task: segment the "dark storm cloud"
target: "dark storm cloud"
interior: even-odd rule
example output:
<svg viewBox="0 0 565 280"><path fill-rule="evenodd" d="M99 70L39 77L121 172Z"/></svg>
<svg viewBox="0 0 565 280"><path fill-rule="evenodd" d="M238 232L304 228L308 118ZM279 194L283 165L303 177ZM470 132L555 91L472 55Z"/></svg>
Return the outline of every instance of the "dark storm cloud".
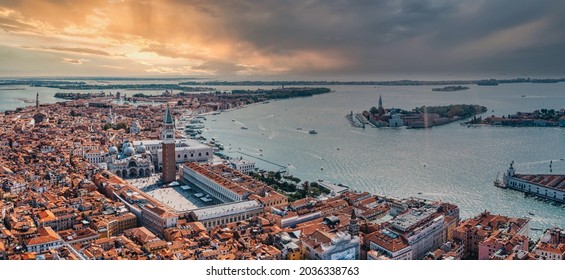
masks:
<svg viewBox="0 0 565 280"><path fill-rule="evenodd" d="M565 45L565 32L560 31L565 25L565 1L426 1L416 0L411 1L301 1L292 3L277 1L240 1L209 5L206 9L222 15L227 28L238 38L252 44L260 52L272 55L281 55L301 50L330 50L338 53L353 62L344 69L331 69L330 72L344 72L357 73L397 71L441 71L464 72L469 70L482 72L507 70L529 72L564 73L564 67L558 63L549 63L552 59L563 60ZM504 42L497 42L497 35L514 36L510 31L515 29L518 37L521 26L539 22L528 38L512 38L504 38ZM478 49L467 48L475 43Z"/></svg>

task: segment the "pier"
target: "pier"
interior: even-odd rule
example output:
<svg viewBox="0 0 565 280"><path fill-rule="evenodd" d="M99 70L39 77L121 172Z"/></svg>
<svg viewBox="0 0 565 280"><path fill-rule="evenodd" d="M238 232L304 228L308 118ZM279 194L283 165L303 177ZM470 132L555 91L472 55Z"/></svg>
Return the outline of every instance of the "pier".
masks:
<svg viewBox="0 0 565 280"><path fill-rule="evenodd" d="M329 182L323 181L324 180L319 180L318 183L318 185L328 190L333 193L338 194L340 194L344 192L349 191L349 187L348 186L340 185L336 185Z"/></svg>
<svg viewBox="0 0 565 280"><path fill-rule="evenodd" d="M349 122L351 126L361 128L365 128L366 125L375 128L376 126L370 122L360 113L355 114L351 113L345 116L345 117Z"/></svg>
<svg viewBox="0 0 565 280"><path fill-rule="evenodd" d="M265 159L252 155L239 151L236 151L236 152L246 156L254 158L262 161L276 166L281 168L282 169L286 171L287 167Z"/></svg>

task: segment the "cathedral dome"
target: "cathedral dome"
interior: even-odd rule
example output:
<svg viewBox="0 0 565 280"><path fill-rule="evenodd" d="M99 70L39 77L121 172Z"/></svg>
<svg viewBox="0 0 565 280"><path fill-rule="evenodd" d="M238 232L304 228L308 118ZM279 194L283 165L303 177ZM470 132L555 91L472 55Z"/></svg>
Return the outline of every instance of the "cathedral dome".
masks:
<svg viewBox="0 0 565 280"><path fill-rule="evenodd" d="M146 146L141 143L140 146L138 146L136 150L138 154L141 154L146 152Z"/></svg>
<svg viewBox="0 0 565 280"><path fill-rule="evenodd" d="M131 146L127 146L124 150L124 155L129 157L130 156L134 155L135 153L135 149Z"/></svg>
<svg viewBox="0 0 565 280"><path fill-rule="evenodd" d="M119 153L118 152L118 150L116 146L111 146L109 149L109 153L114 155L115 154Z"/></svg>

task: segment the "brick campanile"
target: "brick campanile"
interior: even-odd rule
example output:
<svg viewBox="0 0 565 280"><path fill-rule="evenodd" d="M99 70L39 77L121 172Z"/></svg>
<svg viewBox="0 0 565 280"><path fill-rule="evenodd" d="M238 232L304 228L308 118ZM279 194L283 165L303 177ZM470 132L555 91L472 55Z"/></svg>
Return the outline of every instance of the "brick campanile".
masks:
<svg viewBox="0 0 565 280"><path fill-rule="evenodd" d="M174 122L172 116L171 111L169 106L167 106L163 123L162 136L162 181L167 184L176 180L175 148L174 126Z"/></svg>

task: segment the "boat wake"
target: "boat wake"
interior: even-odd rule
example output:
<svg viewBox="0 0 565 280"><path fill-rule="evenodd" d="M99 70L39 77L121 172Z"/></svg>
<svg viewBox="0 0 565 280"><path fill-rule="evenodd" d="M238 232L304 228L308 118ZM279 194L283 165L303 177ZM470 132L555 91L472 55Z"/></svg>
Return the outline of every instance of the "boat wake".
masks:
<svg viewBox="0 0 565 280"><path fill-rule="evenodd" d="M271 140L279 135L279 131L273 130L269 136L268 135L267 139Z"/></svg>
<svg viewBox="0 0 565 280"><path fill-rule="evenodd" d="M258 119L259 120L261 120L274 117L275 115L276 114L272 114L265 116Z"/></svg>
<svg viewBox="0 0 565 280"><path fill-rule="evenodd" d="M323 160L325 159L317 155L310 153L304 153L310 156L319 160Z"/></svg>
<svg viewBox="0 0 565 280"><path fill-rule="evenodd" d="M359 131L350 130L349 132L356 134L357 134L369 137L377 138L377 136L375 135L369 134Z"/></svg>

